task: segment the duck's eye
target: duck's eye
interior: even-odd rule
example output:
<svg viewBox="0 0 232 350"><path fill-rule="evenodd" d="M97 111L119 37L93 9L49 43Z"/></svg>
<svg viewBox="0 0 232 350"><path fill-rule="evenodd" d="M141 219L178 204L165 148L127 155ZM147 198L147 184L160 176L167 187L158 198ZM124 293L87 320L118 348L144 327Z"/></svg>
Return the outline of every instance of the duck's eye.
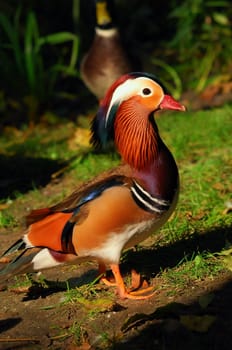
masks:
<svg viewBox="0 0 232 350"><path fill-rule="evenodd" d="M146 96L150 95L152 92L150 88L145 88L142 90L142 94Z"/></svg>

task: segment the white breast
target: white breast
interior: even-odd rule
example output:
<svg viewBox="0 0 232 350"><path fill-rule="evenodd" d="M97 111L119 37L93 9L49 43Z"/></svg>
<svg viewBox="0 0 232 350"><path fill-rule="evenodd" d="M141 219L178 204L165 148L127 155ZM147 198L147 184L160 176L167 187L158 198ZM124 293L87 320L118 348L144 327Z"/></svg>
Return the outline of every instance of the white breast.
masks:
<svg viewBox="0 0 232 350"><path fill-rule="evenodd" d="M91 253L88 251L80 251L81 256L86 256L90 254L94 258L102 259L111 263L119 263L120 258L122 250L133 237L143 235L144 232L150 231L153 224L153 220L149 221L151 222L145 221L138 224L134 224L126 227L123 232L117 233L119 232L113 232L109 235L107 240L99 247L91 251ZM140 239L140 241L144 239Z"/></svg>

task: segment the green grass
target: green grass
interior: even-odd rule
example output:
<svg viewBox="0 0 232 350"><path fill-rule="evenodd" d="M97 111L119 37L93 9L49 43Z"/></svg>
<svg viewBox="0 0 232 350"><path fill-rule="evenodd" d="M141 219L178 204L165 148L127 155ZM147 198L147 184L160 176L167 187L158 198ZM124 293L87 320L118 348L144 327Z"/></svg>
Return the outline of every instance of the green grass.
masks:
<svg viewBox="0 0 232 350"><path fill-rule="evenodd" d="M21 155L25 157L44 158L54 160L67 160L71 157L74 156L75 152L70 150L67 144L67 140L70 136L72 132L74 127L73 123L67 123L63 120L61 120L59 125L54 126L50 125L37 125L34 129L30 130L26 127L19 130L12 128L6 129L6 133L1 136L0 143L1 154L7 155Z"/></svg>
<svg viewBox="0 0 232 350"><path fill-rule="evenodd" d="M173 245L182 242L178 254L181 258L171 267L163 270L163 275L169 282L172 280L179 284L191 275L191 279L205 278L219 272L222 267L221 257L214 254L226 245L230 247L232 240L230 230L232 223L232 214L225 211L226 203L231 201L232 185L232 174L231 170L232 160L232 106L227 105L221 108L205 111L163 114L157 120L161 134L165 142L171 150L178 164L181 181L181 188L178 206L172 218L161 228L158 241L153 247L170 247L170 253ZM17 220L16 205L21 216L20 207L32 203L34 208L52 204L69 194L76 185L93 177L105 170L118 164L118 156L113 154L96 154L89 150L69 150L68 143L73 134L74 126L71 122L67 126L63 124L59 126L34 130L23 143L23 132L16 138L9 134L3 135L1 146L3 154L7 155L11 154L29 157L52 159L61 162L70 160L64 176L70 180L70 187L66 186L53 196L44 196L40 189L36 187L25 194L18 193L15 203L6 210L1 211L0 227L12 228ZM95 290L91 285L91 291L79 289L78 293L73 291L72 300L81 300ZM198 252L198 243L189 250L194 239L200 242L201 248ZM201 264L196 267L197 260ZM216 244L212 250L212 243Z"/></svg>
<svg viewBox="0 0 232 350"><path fill-rule="evenodd" d="M6 212L2 211L0 211L0 229L2 228L11 227L15 224L15 220L13 216Z"/></svg>
<svg viewBox="0 0 232 350"><path fill-rule="evenodd" d="M219 239L218 250L222 249L222 245L232 244L231 230L232 220L232 214L225 211L226 203L231 201L232 185L232 106L227 106L223 108L206 111L190 112L177 115L173 113L158 119L160 132L175 157L179 168L181 183L181 188L178 206L171 220L160 230L161 236L158 244L167 246L182 241L182 249L189 249L187 242L195 239L200 242L206 237L204 244L206 251L198 252L196 246L190 256L186 255L175 267L165 269L161 274L171 289L175 286L184 287L187 283L201 279L210 278L218 274L224 267L222 259L209 252L213 243L215 243L213 250L217 250L217 243L218 242L210 242L210 233L213 239Z"/></svg>
<svg viewBox="0 0 232 350"><path fill-rule="evenodd" d="M40 35L39 23L35 11L25 12L20 4L15 11L14 18L3 13L0 14L0 28L2 36L2 41L0 47L1 55L3 58L5 70L8 74L4 74L7 85L18 93L28 108L28 119L33 122L37 120L37 114L39 114L39 107L44 103L49 103L54 96L54 92L56 84L62 75L79 77L76 68L79 53L79 39L76 34L69 32L62 32L50 33L44 37ZM44 54L44 46L48 50L48 46L53 47L54 62L51 64ZM54 50L57 45L60 47L59 56L55 58L55 52ZM67 48L70 53L65 55L62 49L62 45L67 45ZM22 14L26 17L22 20Z"/></svg>
<svg viewBox="0 0 232 350"><path fill-rule="evenodd" d="M223 108L210 111L189 112L176 115L174 114L163 117L158 120L160 129L162 135L175 157L179 168L181 181L181 189L179 203L173 220L166 225L164 230L170 232L170 234L180 238L186 231L190 233L194 231L203 231L216 226L230 226L232 221L231 215L222 215L227 201L231 200L231 192L232 174L231 170L232 160L232 106L226 106Z"/></svg>
<svg viewBox="0 0 232 350"><path fill-rule="evenodd" d="M74 176L79 180L85 181L92 177L93 177L110 168L113 167L117 166L119 163L119 159L117 155L112 153L110 154L99 154L97 155L93 153L89 153L89 154L79 161L78 162L76 166L74 163Z"/></svg>
<svg viewBox="0 0 232 350"><path fill-rule="evenodd" d="M190 257L186 256L178 263L176 267L167 269L161 272L163 282L160 288L164 288L168 289L168 295L174 295L179 291L177 290L183 289L187 286L193 285L205 279L212 279L225 268L223 265L222 260L217 259L217 257L207 252L193 254Z"/></svg>
<svg viewBox="0 0 232 350"><path fill-rule="evenodd" d="M226 203L231 201L232 185L232 105L206 111L163 114L157 121L163 139L173 153L179 168L181 183L180 197L176 211L171 218L161 229L158 235L153 234L150 246L145 248L141 245L135 252L127 251L122 258L122 270L135 260L141 268L141 273L146 275L146 267L148 267L150 275L155 278L152 282L159 294L166 298L176 298L183 294L186 300L191 299L193 290L197 290L219 278L227 270L232 270L232 237L231 233L232 215L230 211L226 211ZM63 165L62 177L57 179L52 191L47 195L47 188L34 186L26 192L18 192L16 198L2 198L0 204L8 208L0 212L0 232L7 234L16 230L21 231L21 218L32 208L52 205L70 193L75 187L109 168L116 166L120 162L116 154L95 154L91 149L81 148L73 149L69 147L76 126L72 123L62 124L56 126L38 127L29 134L27 129L20 131L15 135L10 132L3 134L0 141L1 153L7 159L13 156L21 161L25 158L55 161ZM53 340L73 337L76 344L81 344L85 339L85 330L91 326L98 335L102 344L112 344L112 338L101 326L101 315L113 311L117 304L115 300L115 288L105 288L100 284L88 280L76 287L68 287L60 300L54 304L43 306L44 311L54 308L54 312L67 312L64 310L75 310L73 320L67 329L58 328ZM12 288L21 289L31 285L31 280L24 276L15 278ZM202 297L208 303L214 296L206 294ZM129 285L129 269L124 281ZM24 163L28 167L37 163ZM199 297L198 302L206 302ZM47 170L46 163L43 172ZM139 255L143 259L136 259ZM73 267L73 275L76 268Z"/></svg>

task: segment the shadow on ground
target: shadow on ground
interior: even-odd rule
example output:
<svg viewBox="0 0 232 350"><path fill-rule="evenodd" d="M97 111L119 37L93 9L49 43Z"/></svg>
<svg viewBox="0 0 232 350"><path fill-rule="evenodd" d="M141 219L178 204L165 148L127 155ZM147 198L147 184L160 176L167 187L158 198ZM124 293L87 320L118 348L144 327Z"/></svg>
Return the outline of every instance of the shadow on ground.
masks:
<svg viewBox="0 0 232 350"><path fill-rule="evenodd" d="M153 278L162 270L174 267L186 256L190 257L197 253L209 252L213 254L221 251L225 246L228 241L232 241L232 227L225 227L221 228L213 229L199 235L194 235L191 239L181 240L167 246L155 248L141 248L137 252L132 249L126 252L123 261L120 265L121 270L123 275L130 274L131 269L138 271L141 275L145 276L149 279ZM36 282L32 286L23 300L33 300L41 297L44 298L51 294L67 290L67 284L71 290L72 289L86 284L87 285L95 280L97 276L97 270L90 269L92 270L85 271L79 278L75 277L75 272L73 272L74 276L65 281L58 281L46 280L46 286L45 288Z"/></svg>
<svg viewBox="0 0 232 350"><path fill-rule="evenodd" d="M153 277L160 272L160 268L165 269L174 267L186 256L190 257L197 253L202 253L206 251L212 253L220 252L226 245L228 241L232 242L232 227L217 227L199 234L195 234L190 238L181 240L163 247L145 248L135 251L131 250L126 253L126 262L122 264L122 269L128 272L132 268L136 268L139 272L143 273L149 277Z"/></svg>
<svg viewBox="0 0 232 350"><path fill-rule="evenodd" d="M134 349L153 350L167 349L176 350L189 349L187 350L200 349L198 350L213 349L228 350L232 348L232 340L231 336L232 326L232 315L231 311L232 293L232 275L229 271L220 277L216 282L213 280L211 286L205 284L201 291L196 291L188 290L188 285L180 297L177 294L177 298L184 299L184 303L169 303L162 307L158 308L153 313L139 314L134 314L124 327L125 335L122 341L115 344L110 349L126 350ZM200 253L206 251L213 253L220 252L225 246L227 240L232 241L232 232L231 227L224 227L210 230L204 234L196 235L191 239L179 241L172 245L155 249L147 249L136 252L129 252L127 256L127 263L123 264L124 269L128 271L132 268L136 267L138 271L151 276L160 271L160 266L163 269L172 267L177 265L186 254L189 256L196 252ZM212 296L212 301L206 307L202 307L199 302L199 296L210 293ZM204 328L205 324L210 320L213 322L208 327ZM130 336L131 329L134 330Z"/></svg>
<svg viewBox="0 0 232 350"><path fill-rule="evenodd" d="M85 316L87 320L87 331L94 332L96 325L101 326L103 331L111 329L112 346L108 345L107 349L130 350L136 349L143 350L170 350L195 350L212 349L228 350L232 348L232 340L231 336L232 324L231 302L232 298L232 276L230 272L223 271L220 276L206 282L198 283L192 289L193 285L187 285L181 292L170 299L165 292L159 291L148 303L117 300L117 304L124 307L113 311L102 313L94 320L88 319L88 311ZM207 251L213 253L220 252L228 240L232 242L232 234L231 227L221 227L223 228L211 229L203 234L195 235L189 239L179 241L164 247L141 248L137 251L128 251L124 256L121 266L123 273L129 273L132 268L145 275L152 278L162 269L176 266L186 254L192 257L192 253ZM90 283L95 279L97 270L88 270L80 265L79 275L83 271L80 278L75 277L75 271L71 271L71 276L67 277L67 282L61 280L57 282L52 276L45 289L40 286L34 286L22 300L22 308L29 301L37 298L40 303L48 296L67 289L67 283L70 289ZM5 326L18 328L17 322L24 328L28 319L16 320L4 319ZM54 349L66 349L69 343L59 343ZM72 317L71 323L76 318L80 317L80 309L77 308L76 312ZM199 300L204 295L208 301L203 307ZM94 350L107 348L98 344L90 348ZM52 315L48 314L49 322L51 322L50 316L56 318L54 310ZM68 321L63 313L62 324ZM28 342L27 346L18 349L28 348L32 345ZM38 344L44 345L42 337ZM7 347L3 349L16 349L16 347ZM96 339L97 335L95 333L92 339ZM52 301L48 298L49 306ZM58 321L52 319L53 323Z"/></svg>
<svg viewBox="0 0 232 350"><path fill-rule="evenodd" d="M134 321L133 326L137 331L131 336L127 336L127 331L125 332L123 341L115 344L109 349L126 350L138 349L149 350L158 350L162 349L179 350L205 350L212 349L228 350L232 348L232 340L231 336L232 324L231 304L232 288L232 281L230 281L218 288L213 289L213 300L206 308L202 308L197 300L190 304L180 303L171 303L156 309L154 313L143 315L137 315L137 325Z"/></svg>
<svg viewBox="0 0 232 350"><path fill-rule="evenodd" d="M0 199L9 198L15 198L18 192L20 193L24 193L32 189L37 187L44 186L51 181L51 175L57 171L65 165L60 161L53 160L44 158L38 158L26 157L21 155L7 156L0 154Z"/></svg>
<svg viewBox="0 0 232 350"><path fill-rule="evenodd" d="M7 318L9 319L0 320L0 333L3 332L4 332L9 329L14 327L23 320L19 317L15 317L17 318Z"/></svg>

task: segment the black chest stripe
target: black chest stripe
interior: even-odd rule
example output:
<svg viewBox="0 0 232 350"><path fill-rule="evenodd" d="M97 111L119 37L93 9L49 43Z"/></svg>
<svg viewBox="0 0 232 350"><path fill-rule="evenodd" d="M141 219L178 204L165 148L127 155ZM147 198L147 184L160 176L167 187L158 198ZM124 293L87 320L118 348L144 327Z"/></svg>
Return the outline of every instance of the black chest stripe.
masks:
<svg viewBox="0 0 232 350"><path fill-rule="evenodd" d="M136 202L141 208L145 210L153 213L157 213L161 214L169 209L170 205L171 205L170 201L165 200L157 198L152 196L146 191L137 183L134 180L131 190L133 197Z"/></svg>
<svg viewBox="0 0 232 350"><path fill-rule="evenodd" d="M76 254L72 243L73 228L75 224L75 223L68 221L67 221L62 231L61 239L62 247L63 251L66 253Z"/></svg>

